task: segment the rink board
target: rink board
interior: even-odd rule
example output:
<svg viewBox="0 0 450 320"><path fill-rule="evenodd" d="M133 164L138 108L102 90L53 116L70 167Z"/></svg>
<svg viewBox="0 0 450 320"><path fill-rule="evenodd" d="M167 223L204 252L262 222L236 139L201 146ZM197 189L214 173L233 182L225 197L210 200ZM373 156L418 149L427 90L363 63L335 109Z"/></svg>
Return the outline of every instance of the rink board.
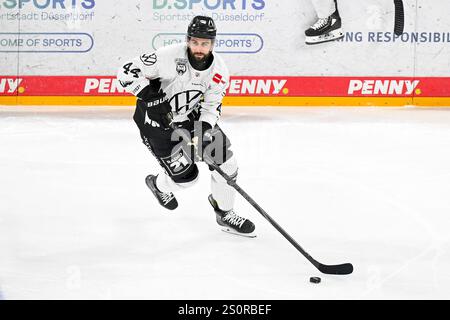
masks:
<svg viewBox="0 0 450 320"><path fill-rule="evenodd" d="M134 99L125 94L114 78L118 71L128 61L171 44L184 42L187 25L193 16L199 14L211 16L216 22L218 31L214 49L225 61L232 78L224 102L226 106L242 105L253 106L399 106L406 105L429 106L450 106L450 82L448 72L450 52L450 23L447 17L450 7L448 0L405 2L405 27L403 35L393 35L394 7L392 0L338 1L345 37L339 41L312 46L306 45L304 31L318 18L310 0L290 1L249 0L243 1L170 0L126 1L62 0L58 1L14 1L0 2L0 104L17 105L134 105Z"/></svg>
<svg viewBox="0 0 450 320"><path fill-rule="evenodd" d="M406 105L429 106L450 106L450 94L447 90L450 86L450 78L422 77L418 78L398 77L287 77L274 76L270 77L254 76L231 77L224 102L226 106L373 106L402 106ZM7 76L0 78L0 103L6 105L129 105L133 105L136 98L125 92L114 76L27 76L21 77Z"/></svg>

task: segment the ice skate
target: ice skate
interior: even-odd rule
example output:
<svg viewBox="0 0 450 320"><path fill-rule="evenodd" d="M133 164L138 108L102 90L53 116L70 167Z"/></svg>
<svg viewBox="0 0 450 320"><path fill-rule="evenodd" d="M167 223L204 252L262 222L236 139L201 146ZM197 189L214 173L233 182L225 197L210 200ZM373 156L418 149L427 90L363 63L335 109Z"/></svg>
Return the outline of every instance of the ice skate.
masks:
<svg viewBox="0 0 450 320"><path fill-rule="evenodd" d="M176 209L178 205L177 201L175 197L172 192L166 193L162 192L157 189L156 184L156 176L152 175L148 175L145 180L147 185L152 192L155 196L161 205L167 209L172 210Z"/></svg>
<svg viewBox="0 0 450 320"><path fill-rule="evenodd" d="M309 45L322 43L337 40L343 38L344 34L342 28L342 23L338 11L335 11L332 15L326 18L319 19L315 24L305 31L306 38L305 42Z"/></svg>
<svg viewBox="0 0 450 320"><path fill-rule="evenodd" d="M210 203L213 207L216 214L216 219L217 223L221 226L222 231L251 238L256 237L255 232L254 234L255 226L250 220L239 216L232 210L226 211L219 209L217 203L211 195L209 195L208 199Z"/></svg>

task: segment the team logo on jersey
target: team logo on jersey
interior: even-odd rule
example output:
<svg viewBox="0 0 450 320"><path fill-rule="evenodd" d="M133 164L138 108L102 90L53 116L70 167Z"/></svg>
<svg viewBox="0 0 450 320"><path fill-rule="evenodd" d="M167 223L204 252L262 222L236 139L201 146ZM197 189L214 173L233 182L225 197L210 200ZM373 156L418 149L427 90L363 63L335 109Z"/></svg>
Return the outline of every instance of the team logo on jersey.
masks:
<svg viewBox="0 0 450 320"><path fill-rule="evenodd" d="M199 90L189 90L187 91L181 92L173 96L170 101L170 104L175 107L175 109L176 113L181 114L185 113L189 110L194 108L198 103L202 97L203 96L203 92Z"/></svg>
<svg viewBox="0 0 450 320"><path fill-rule="evenodd" d="M176 58L175 60L176 66L176 70L178 74L178 75L182 76L187 70L187 66L188 60L183 58Z"/></svg>
<svg viewBox="0 0 450 320"><path fill-rule="evenodd" d="M184 149L180 146L169 156L160 158L162 163L170 174L171 175L178 175L184 173L189 167L192 163L192 161L189 156L185 153Z"/></svg>
<svg viewBox="0 0 450 320"><path fill-rule="evenodd" d="M140 59L144 65L149 66L151 66L157 62L157 57L155 53L151 53L153 54L142 54L144 55L140 56Z"/></svg>

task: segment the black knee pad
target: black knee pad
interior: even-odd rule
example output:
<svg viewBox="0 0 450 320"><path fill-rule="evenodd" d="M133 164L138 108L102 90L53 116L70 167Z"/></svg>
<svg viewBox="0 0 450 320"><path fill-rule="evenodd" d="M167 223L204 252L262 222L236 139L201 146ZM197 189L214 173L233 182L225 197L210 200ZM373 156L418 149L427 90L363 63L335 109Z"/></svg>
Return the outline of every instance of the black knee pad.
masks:
<svg viewBox="0 0 450 320"><path fill-rule="evenodd" d="M179 175L171 176L171 179L176 183L187 183L193 181L197 178L199 173L198 168L196 164L192 164L190 168L184 173Z"/></svg>

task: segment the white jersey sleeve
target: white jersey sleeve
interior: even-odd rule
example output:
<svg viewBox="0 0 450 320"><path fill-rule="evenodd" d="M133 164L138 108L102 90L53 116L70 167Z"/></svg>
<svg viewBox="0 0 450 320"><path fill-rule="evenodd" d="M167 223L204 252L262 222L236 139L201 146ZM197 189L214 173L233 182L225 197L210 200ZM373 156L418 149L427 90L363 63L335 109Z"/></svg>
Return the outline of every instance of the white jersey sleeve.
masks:
<svg viewBox="0 0 450 320"><path fill-rule="evenodd" d="M142 98L146 93L145 88L149 86L151 80L160 79L160 90L165 93L170 104L175 122L181 122L189 120L189 114L196 110L200 111L199 120L207 122L214 128L221 114L222 100L229 82L229 72L224 62L220 56L213 52L213 63L207 70L196 70L189 62L186 44L181 43L163 47L150 54L145 54L135 59L128 61L119 69L117 78L126 91Z"/></svg>
<svg viewBox="0 0 450 320"><path fill-rule="evenodd" d="M144 54L139 57L125 63L118 71L117 78L124 89L129 93L131 93L136 96L147 86L149 85L149 80L155 79L159 77L159 73L156 53L151 53L149 54Z"/></svg>
<svg viewBox="0 0 450 320"><path fill-rule="evenodd" d="M222 101L229 83L229 72L225 64L221 58L215 53L215 58L214 67L208 87L204 94L203 101L200 102L200 115L199 120L207 122L213 127L215 126L221 115Z"/></svg>

